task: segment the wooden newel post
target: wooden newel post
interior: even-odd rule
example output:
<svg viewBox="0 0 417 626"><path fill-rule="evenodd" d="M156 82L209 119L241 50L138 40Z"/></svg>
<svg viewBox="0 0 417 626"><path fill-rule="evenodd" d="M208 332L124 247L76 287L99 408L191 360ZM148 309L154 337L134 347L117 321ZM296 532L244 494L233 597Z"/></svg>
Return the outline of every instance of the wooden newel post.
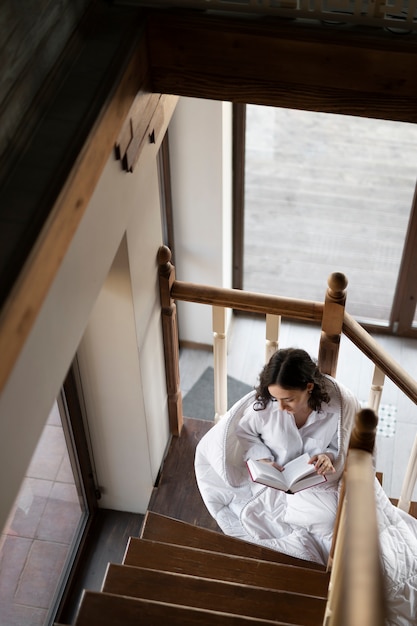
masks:
<svg viewBox="0 0 417 626"><path fill-rule="evenodd" d="M356 416L354 425L351 433L349 447L351 449L357 449L372 453L374 449L376 434L376 430L378 422L378 418L375 412L371 408L366 408L359 411Z"/></svg>
<svg viewBox="0 0 417 626"><path fill-rule="evenodd" d="M161 246L158 251L157 259L159 266L159 280L163 337L166 377L168 400L168 407L170 430L173 435L180 435L183 424L182 401L180 386L179 363L178 330L176 311L176 305L174 301L171 297L171 289L175 279L175 268L171 263L171 252L169 248L165 246Z"/></svg>
<svg viewBox="0 0 417 626"><path fill-rule="evenodd" d="M340 341L343 325L344 313L346 298L346 289L348 282L344 274L336 272L331 274L328 279L328 287L325 298L323 313L318 363L320 369L322 373L328 374L334 377L336 373Z"/></svg>

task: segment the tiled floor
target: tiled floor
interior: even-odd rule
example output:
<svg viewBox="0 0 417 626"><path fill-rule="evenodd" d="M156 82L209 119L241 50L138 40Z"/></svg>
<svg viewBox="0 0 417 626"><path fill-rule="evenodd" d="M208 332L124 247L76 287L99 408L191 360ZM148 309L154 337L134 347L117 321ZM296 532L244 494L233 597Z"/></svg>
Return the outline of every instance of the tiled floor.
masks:
<svg viewBox="0 0 417 626"><path fill-rule="evenodd" d="M29 467L13 510L0 541L0 626L43 626L48 623L48 616L69 555L72 542L83 514L70 463L58 408L55 404Z"/></svg>

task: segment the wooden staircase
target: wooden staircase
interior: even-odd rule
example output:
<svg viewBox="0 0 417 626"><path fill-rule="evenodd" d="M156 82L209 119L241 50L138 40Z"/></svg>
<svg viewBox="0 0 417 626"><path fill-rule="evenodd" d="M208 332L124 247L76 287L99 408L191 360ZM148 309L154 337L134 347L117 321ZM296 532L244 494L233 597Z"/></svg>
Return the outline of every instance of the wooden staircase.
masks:
<svg viewBox="0 0 417 626"><path fill-rule="evenodd" d="M109 564L101 592L85 591L76 617L75 626L128 626L169 624L175 626L202 625L206 626L264 624L318 626L323 623L329 580L329 576L321 566L289 557L278 552L153 512L147 511L140 538L130 538L122 564Z"/></svg>

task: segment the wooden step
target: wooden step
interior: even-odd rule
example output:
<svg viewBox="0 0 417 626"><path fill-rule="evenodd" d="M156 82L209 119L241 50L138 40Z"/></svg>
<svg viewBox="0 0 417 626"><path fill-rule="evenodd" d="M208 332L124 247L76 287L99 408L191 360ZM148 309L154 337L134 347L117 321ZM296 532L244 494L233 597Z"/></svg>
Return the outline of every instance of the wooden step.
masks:
<svg viewBox="0 0 417 626"><path fill-rule="evenodd" d="M160 570L187 574L202 577L286 591L296 592L323 598L327 597L329 575L325 573L284 564L246 558L238 556L225 554L137 538L130 538L124 559L124 564Z"/></svg>
<svg viewBox="0 0 417 626"><path fill-rule="evenodd" d="M211 530L203 528L156 513L148 510L141 531L141 537L145 539L160 541L177 545L182 545L218 552L257 559L290 564L325 572L325 567L319 564L289 556L282 553Z"/></svg>
<svg viewBox="0 0 417 626"><path fill-rule="evenodd" d="M109 593L129 596L172 604L184 605L202 609L211 609L215 607L216 611L271 620L283 624L295 624L305 626L322 626L326 602L323 598L319 598L281 591L174 573L116 564L109 564L102 591Z"/></svg>
<svg viewBox="0 0 417 626"><path fill-rule="evenodd" d="M176 626L252 626L269 626L278 624L273 621L235 615L213 611L199 609L110 594L101 592L85 591L80 606L74 626L159 626L163 625Z"/></svg>

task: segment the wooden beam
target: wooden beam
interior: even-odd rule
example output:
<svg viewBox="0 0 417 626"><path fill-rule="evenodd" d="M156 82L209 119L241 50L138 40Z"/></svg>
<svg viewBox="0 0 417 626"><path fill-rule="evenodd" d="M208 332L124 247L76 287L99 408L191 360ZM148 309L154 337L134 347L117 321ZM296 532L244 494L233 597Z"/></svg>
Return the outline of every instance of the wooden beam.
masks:
<svg viewBox="0 0 417 626"><path fill-rule="evenodd" d="M33 325L84 214L102 172L115 145L116 140L136 95L145 82L147 65L146 58L146 48L144 40L131 53L107 97L83 147L75 161L64 185L51 211L48 219L2 311L0 318L0 391L4 386L6 381Z"/></svg>
<svg viewBox="0 0 417 626"><path fill-rule="evenodd" d="M153 91L203 98L268 105L413 122L417 122L417 44L411 37L399 37L376 29L335 28L286 20L212 15L203 13L162 11L149 14L147 26L152 87Z"/></svg>

